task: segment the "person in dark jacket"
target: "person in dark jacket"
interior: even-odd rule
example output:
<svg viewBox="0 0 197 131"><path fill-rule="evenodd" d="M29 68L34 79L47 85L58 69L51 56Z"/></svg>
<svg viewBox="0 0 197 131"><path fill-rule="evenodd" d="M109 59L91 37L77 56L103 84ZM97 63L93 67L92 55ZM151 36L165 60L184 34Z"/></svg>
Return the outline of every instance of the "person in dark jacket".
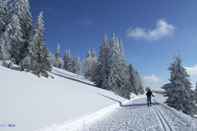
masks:
<svg viewBox="0 0 197 131"><path fill-rule="evenodd" d="M150 88L148 88L146 93L147 99L147 106L151 106L152 104L152 99L151 101L152 97L153 96L154 96Z"/></svg>

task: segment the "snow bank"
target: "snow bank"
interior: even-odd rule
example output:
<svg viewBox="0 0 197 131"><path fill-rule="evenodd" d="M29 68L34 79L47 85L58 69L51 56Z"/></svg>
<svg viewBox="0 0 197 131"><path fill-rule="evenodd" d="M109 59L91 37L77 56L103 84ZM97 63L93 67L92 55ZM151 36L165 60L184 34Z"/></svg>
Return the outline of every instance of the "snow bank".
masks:
<svg viewBox="0 0 197 131"><path fill-rule="evenodd" d="M0 66L0 101L1 105L0 110L0 131L34 131L38 129L42 129L46 127L51 127L51 125L55 125L57 123L69 123L80 118L95 119L90 114L102 109L101 114L105 114L102 112L107 112L116 107L113 105L117 103L100 95L103 94L109 96L116 99L120 101L124 101L126 100L116 95L111 92L104 90L79 82L75 81L59 76L55 76L54 79L39 78L31 73L15 71ZM67 75L64 71L62 74ZM78 76L77 79L81 79ZM105 107L111 107L106 109ZM102 116L100 115L94 115L97 116ZM74 75L71 76L74 77Z"/></svg>
<svg viewBox="0 0 197 131"><path fill-rule="evenodd" d="M120 108L119 103L115 103L117 104L114 104L110 106L108 106L96 112L89 115L84 116L74 121L68 122L62 123L64 124L58 125L54 124L54 125L41 129L35 131L78 131L89 125L94 123L103 118L105 118L109 115L114 111ZM144 97L143 95L139 96L133 95L131 99L129 100L125 100L127 101L122 102L122 104L132 103L133 100L141 98L145 98Z"/></svg>

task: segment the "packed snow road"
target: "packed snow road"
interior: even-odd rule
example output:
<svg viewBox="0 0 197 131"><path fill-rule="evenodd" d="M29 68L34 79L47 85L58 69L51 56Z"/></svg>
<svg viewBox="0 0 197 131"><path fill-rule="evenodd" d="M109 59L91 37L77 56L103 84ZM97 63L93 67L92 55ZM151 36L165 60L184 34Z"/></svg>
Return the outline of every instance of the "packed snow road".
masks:
<svg viewBox="0 0 197 131"><path fill-rule="evenodd" d="M196 124L197 126L197 121L194 119L180 112L178 112L164 105L160 104L154 101L152 107L147 107L145 98L141 98L134 101L133 102L126 105L123 105L119 108L104 118L93 123L88 125L89 124L84 124L82 131L197 131Z"/></svg>

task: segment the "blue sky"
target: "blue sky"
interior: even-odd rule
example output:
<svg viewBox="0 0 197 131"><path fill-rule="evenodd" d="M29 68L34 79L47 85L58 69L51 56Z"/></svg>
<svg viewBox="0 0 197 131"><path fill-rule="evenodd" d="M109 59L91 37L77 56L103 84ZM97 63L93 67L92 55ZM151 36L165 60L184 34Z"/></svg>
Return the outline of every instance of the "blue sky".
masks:
<svg viewBox="0 0 197 131"><path fill-rule="evenodd" d="M106 33L110 36L114 32L124 41L125 53L129 63L132 63L144 77L145 81L153 82L148 84L157 86L162 82L167 80L169 76L168 66L175 56L178 55L182 58L185 66L189 69L192 76L192 80L197 80L197 13L197 0L192 0L188 1L184 0L54 0L56 1L48 0L30 0L31 8L34 20L40 11L44 11L46 27L46 43L50 50L54 52L58 42L59 43L63 53L66 49L70 49L73 54L83 58L90 47L98 51L104 35Z"/></svg>

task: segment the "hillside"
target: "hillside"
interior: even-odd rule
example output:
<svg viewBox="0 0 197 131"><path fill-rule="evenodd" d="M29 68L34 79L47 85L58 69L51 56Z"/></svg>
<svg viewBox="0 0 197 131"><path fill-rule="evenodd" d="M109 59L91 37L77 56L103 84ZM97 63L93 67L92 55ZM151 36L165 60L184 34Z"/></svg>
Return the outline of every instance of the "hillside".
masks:
<svg viewBox="0 0 197 131"><path fill-rule="evenodd" d="M32 131L56 124L62 124L60 123L70 122L91 114L106 107L116 104L117 103L103 96L104 95L109 96L116 99L122 101L126 100L108 91L100 89L94 86L93 83L86 80L82 77L78 75L58 69L54 69L51 74L55 78L40 78L30 73L17 71L8 69L4 67L0 66L0 101L1 105L0 112L0 124L1 126L0 131ZM9 124L13 124L13 127L9 127Z"/></svg>

